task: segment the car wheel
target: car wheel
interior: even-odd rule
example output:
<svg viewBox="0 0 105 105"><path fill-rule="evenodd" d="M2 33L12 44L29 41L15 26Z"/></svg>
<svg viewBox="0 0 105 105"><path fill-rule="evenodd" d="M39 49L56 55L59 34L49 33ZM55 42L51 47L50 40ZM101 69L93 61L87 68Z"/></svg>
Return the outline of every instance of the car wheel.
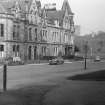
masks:
<svg viewBox="0 0 105 105"><path fill-rule="evenodd" d="M57 64L59 65L60 63L58 60Z"/></svg>

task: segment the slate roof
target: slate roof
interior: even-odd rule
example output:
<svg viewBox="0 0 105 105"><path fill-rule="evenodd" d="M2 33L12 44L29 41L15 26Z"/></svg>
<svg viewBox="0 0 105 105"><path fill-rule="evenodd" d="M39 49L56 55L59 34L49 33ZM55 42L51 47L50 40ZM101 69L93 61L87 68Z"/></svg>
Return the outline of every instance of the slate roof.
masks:
<svg viewBox="0 0 105 105"><path fill-rule="evenodd" d="M2 9L1 9L0 10L0 13L5 13L6 12L11 13L10 9L9 8L11 7L12 3L10 5L10 3L5 1L5 2L0 1L0 8L1 8L3 8L4 11L2 11Z"/></svg>
<svg viewBox="0 0 105 105"><path fill-rule="evenodd" d="M50 19L62 19L63 15L64 15L64 11L47 11L47 17Z"/></svg>
<svg viewBox="0 0 105 105"><path fill-rule="evenodd" d="M64 11L47 11L47 17L49 21L51 21L52 24L54 24L54 20L59 20L59 23L62 24L63 19L64 15Z"/></svg>
<svg viewBox="0 0 105 105"><path fill-rule="evenodd" d="M25 10L25 0L10 0L11 1L0 1L0 3L8 13L9 11L10 13L10 9L14 7L16 2L17 1L18 1L20 7L23 13L24 11L25 13L26 8ZM32 1L32 0L27 0L28 2L27 6L28 4L28 11L31 5ZM41 5L40 1L36 1L37 6L38 8L42 6ZM1 10L0 13L2 12Z"/></svg>
<svg viewBox="0 0 105 105"><path fill-rule="evenodd" d="M6 11L0 3L0 13L5 13Z"/></svg>
<svg viewBox="0 0 105 105"><path fill-rule="evenodd" d="M48 23L53 24L54 24L54 20L59 20L59 25L61 26L63 22L63 20L65 13L67 7L67 9L69 14L73 15L73 14L69 5L68 0L64 0L63 4L62 9L58 11L55 9L50 10L46 10L47 17L48 21Z"/></svg>
<svg viewBox="0 0 105 105"><path fill-rule="evenodd" d="M50 24L54 25L54 21L57 20L59 20L59 25L62 25L63 20L66 8L68 9L68 13L71 14L73 14L69 5L68 1L66 0L64 0L63 4L62 9L58 11L59 10L53 9L55 10L45 10L45 12L47 16L47 22ZM22 13L21 16L24 17L25 16L24 12L25 14L26 9L25 5L26 7L25 1L27 0L9 0L10 1L3 1L5 2L1 1L0 2L0 13L6 12L11 13L11 8L14 8L15 6L16 1L18 2ZM28 0L26 1L28 1L27 7L28 5L28 11L29 11L32 1L33 0ZM41 8L41 2L36 0L37 7L38 9ZM44 17L45 16L44 11L45 8L44 7L41 11L41 16Z"/></svg>

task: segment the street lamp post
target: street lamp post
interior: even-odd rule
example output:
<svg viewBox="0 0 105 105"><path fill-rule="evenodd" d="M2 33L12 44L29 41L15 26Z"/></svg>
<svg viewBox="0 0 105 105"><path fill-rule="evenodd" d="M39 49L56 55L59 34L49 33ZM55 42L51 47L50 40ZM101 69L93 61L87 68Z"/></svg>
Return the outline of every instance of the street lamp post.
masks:
<svg viewBox="0 0 105 105"><path fill-rule="evenodd" d="M93 33L92 31L91 38L91 60L93 57L93 49L94 51L93 46L93 39L95 35L94 31Z"/></svg>
<svg viewBox="0 0 105 105"><path fill-rule="evenodd" d="M72 25L71 23L70 29L70 33L74 35L75 32L74 21ZM73 39L74 41L73 37L75 36L71 36L72 48L72 54L74 54L74 46L73 43L74 45Z"/></svg>
<svg viewBox="0 0 105 105"><path fill-rule="evenodd" d="M24 52L24 60L26 61L27 60L27 53L26 52L27 52L26 44L28 37L27 34L29 34L27 33L27 12L29 11L27 10L28 8L27 8L28 1L27 0L25 0L25 18L24 18L24 47L25 47L25 49L24 49L25 52ZM26 51L25 50L26 50Z"/></svg>

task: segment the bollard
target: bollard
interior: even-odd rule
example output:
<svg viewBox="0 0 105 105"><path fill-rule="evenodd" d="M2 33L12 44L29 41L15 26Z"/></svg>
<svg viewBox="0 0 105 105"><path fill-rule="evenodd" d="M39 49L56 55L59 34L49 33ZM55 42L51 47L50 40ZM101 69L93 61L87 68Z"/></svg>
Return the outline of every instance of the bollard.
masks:
<svg viewBox="0 0 105 105"><path fill-rule="evenodd" d="M3 91L6 91L7 89L7 66L8 65L4 64L3 69Z"/></svg>

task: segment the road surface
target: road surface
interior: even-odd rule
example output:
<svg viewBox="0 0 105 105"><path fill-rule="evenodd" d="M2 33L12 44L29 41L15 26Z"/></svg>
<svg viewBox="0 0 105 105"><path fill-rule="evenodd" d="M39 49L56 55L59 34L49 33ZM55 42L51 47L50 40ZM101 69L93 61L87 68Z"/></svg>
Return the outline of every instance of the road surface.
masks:
<svg viewBox="0 0 105 105"><path fill-rule="evenodd" d="M32 84L39 83L46 83L46 81L51 80L53 80L57 78L63 78L67 76L74 75L76 73L82 73L96 70L100 70L105 68L105 63L103 62L88 62L87 65L87 70L84 71L84 63L82 62L74 62L70 63L66 63L62 65L50 65L46 64L38 65L29 65L13 66L8 66L7 79L7 86L8 90L10 88L17 88L21 86ZM3 80L2 67L0 69L0 89L2 89Z"/></svg>

